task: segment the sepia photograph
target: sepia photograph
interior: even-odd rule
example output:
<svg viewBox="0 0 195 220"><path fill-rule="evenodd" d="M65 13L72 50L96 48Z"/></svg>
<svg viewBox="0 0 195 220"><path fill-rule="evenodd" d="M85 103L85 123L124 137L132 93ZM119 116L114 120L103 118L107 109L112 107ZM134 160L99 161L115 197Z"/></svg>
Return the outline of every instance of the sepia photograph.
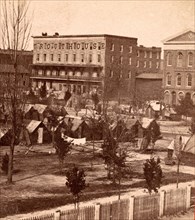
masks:
<svg viewBox="0 0 195 220"><path fill-rule="evenodd" d="M5 220L195 220L195 0L0 0L0 219Z"/></svg>

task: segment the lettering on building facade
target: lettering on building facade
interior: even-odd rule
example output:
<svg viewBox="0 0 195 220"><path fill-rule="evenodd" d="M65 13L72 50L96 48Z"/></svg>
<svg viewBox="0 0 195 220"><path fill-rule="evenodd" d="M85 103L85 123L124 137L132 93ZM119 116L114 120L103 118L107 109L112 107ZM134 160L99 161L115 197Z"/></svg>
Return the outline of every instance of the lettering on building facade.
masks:
<svg viewBox="0 0 195 220"><path fill-rule="evenodd" d="M90 43L82 42L69 42L63 43L59 42L61 43L35 43L34 46L34 50L97 50L95 49L101 50L105 49L105 43L99 42L88 42Z"/></svg>

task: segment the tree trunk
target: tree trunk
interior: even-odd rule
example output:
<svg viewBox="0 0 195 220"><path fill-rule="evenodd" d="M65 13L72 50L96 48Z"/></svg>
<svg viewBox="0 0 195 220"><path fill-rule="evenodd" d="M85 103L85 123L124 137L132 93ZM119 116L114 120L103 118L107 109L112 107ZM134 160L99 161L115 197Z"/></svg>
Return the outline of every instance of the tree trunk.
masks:
<svg viewBox="0 0 195 220"><path fill-rule="evenodd" d="M13 165L14 151L14 138L12 138L10 147L9 160L8 169L8 173L7 180L8 184L11 184L13 180L12 181L13 171Z"/></svg>
<svg viewBox="0 0 195 220"><path fill-rule="evenodd" d="M180 163L180 159L178 159L177 168L177 187L178 189L179 181L179 169Z"/></svg>

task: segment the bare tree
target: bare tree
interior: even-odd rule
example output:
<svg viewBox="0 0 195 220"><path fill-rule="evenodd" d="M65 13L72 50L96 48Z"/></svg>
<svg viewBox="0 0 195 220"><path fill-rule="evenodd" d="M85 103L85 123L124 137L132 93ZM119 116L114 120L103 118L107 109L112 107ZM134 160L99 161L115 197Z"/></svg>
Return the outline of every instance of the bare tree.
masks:
<svg viewBox="0 0 195 220"><path fill-rule="evenodd" d="M10 121L11 140L10 149L9 159L8 174L8 183L12 183L13 168L14 150L15 145L18 137L18 129L22 125L22 121L19 119L22 119L22 111L24 106L24 102L26 95L24 91L23 85L21 85L21 75L19 63L19 57L23 55L23 51L27 48L30 36L31 30L31 19L28 15L29 9L29 2L22 0L2 0L0 4L1 12L1 42L3 49L8 49L10 53L10 57L13 70L13 72L8 74L1 79L1 89L4 104L9 115Z"/></svg>

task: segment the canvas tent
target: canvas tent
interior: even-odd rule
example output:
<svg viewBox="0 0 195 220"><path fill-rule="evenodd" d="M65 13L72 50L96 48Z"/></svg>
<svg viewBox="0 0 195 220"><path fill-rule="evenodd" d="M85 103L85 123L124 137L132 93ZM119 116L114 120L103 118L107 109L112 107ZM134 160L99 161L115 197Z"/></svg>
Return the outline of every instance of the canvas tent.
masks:
<svg viewBox="0 0 195 220"><path fill-rule="evenodd" d="M41 120L41 122L44 118L44 113L47 108L48 108L47 105L40 104L36 104L32 107L36 110L37 110L37 111L39 115L39 120Z"/></svg>
<svg viewBox="0 0 195 220"><path fill-rule="evenodd" d="M164 106L158 101L151 101L148 105L146 109L146 112L145 113L147 117L151 118L160 116L161 113L164 108Z"/></svg>
<svg viewBox="0 0 195 220"><path fill-rule="evenodd" d="M155 119L143 118L142 119L142 126L144 129L143 135L143 139L141 143L141 149L146 150L150 143L152 143L152 146L154 146L155 141L161 137L160 127L159 126Z"/></svg>
<svg viewBox="0 0 195 220"><path fill-rule="evenodd" d="M191 166L195 166L195 134L194 134L189 138L188 138L187 142L184 144L181 152L182 154L182 162L184 162L186 164Z"/></svg>
<svg viewBox="0 0 195 220"><path fill-rule="evenodd" d="M179 121L181 118L181 116L177 114L173 108L171 107L166 107L164 111L164 117L170 120L177 121Z"/></svg>
<svg viewBox="0 0 195 220"><path fill-rule="evenodd" d="M26 104L24 107L25 119L30 120L38 120L39 122L40 117L39 113L34 107L34 105L30 104Z"/></svg>
<svg viewBox="0 0 195 220"><path fill-rule="evenodd" d="M0 127L0 146L6 146L11 144L11 128L9 125L8 127L4 128L6 127ZM16 145L19 144L19 134L20 130L18 128L16 131L16 138L15 143Z"/></svg>
<svg viewBox="0 0 195 220"><path fill-rule="evenodd" d="M0 146L3 145L1 146L5 145L9 145L11 140L11 138L9 134L9 129L7 128L0 128Z"/></svg>
<svg viewBox="0 0 195 220"><path fill-rule="evenodd" d="M137 119L127 118L125 121L126 132L124 136L123 138L122 136L123 141L133 142L137 140L138 139L143 137L144 130L139 120Z"/></svg>
<svg viewBox="0 0 195 220"><path fill-rule="evenodd" d="M29 133L31 143L34 144L51 143L51 135L47 128L45 126L41 121L32 120L27 124L26 128Z"/></svg>
<svg viewBox="0 0 195 220"><path fill-rule="evenodd" d="M74 138L79 138L86 137L87 139L87 130L89 130L87 123L80 117L76 116L74 116L66 115L64 119L65 124L66 122L67 128L67 136Z"/></svg>

